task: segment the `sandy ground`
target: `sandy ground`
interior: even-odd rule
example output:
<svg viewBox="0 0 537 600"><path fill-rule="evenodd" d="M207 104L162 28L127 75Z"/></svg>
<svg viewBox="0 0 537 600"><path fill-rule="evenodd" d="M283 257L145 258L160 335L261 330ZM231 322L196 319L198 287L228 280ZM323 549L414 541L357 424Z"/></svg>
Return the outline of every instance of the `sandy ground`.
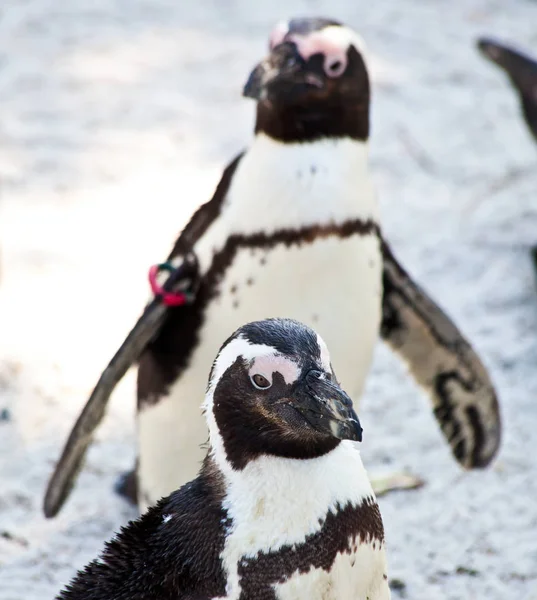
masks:
<svg viewBox="0 0 537 600"><path fill-rule="evenodd" d="M409 468L427 479L427 485L419 491L392 494L380 500L389 546L390 576L400 582L393 596L417 600L537 598L537 361L537 291L527 247L536 240L537 149L520 119L516 100L500 73L476 53L473 40L482 33L503 36L537 52L537 2L528 0L431 1L387 0L376 2L274 0L257 4L241 0L182 2L169 0L4 0L0 6L0 233L2 270L0 288L0 600L51 598L134 511L110 491L118 472L131 466L134 454L133 373L122 382L70 501L57 519L46 522L41 511L43 490L64 439L98 375L134 321L147 298L146 268L163 257L194 206L207 199L223 166L250 138L254 106L239 95L249 69L265 51L268 32L275 21L294 15L321 14L342 19L361 31L371 50L374 83L372 161L388 235L403 262L459 324L479 350L499 389L505 425L504 443L495 466L484 472L463 474L448 453L424 397L406 375L400 363L380 344L360 415L367 433L362 452L369 471Z"/></svg>

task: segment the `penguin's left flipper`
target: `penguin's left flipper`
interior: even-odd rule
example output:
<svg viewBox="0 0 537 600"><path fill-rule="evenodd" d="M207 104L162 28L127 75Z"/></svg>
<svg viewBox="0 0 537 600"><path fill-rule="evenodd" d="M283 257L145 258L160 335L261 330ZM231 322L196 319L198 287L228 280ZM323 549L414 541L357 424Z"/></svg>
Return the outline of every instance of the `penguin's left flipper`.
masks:
<svg viewBox="0 0 537 600"><path fill-rule="evenodd" d="M487 467L498 452L501 436L501 420L498 401L493 385L484 366L474 350L455 325L443 311L410 277L397 261L387 243L383 240L383 310L381 330L381 337L407 364L415 380L428 394L432 402L435 416L455 458L466 469Z"/></svg>
<svg viewBox="0 0 537 600"><path fill-rule="evenodd" d="M83 463L88 448L92 440L94 432L103 419L107 405L113 390L129 369L139 358L145 348L160 330L169 308L156 296L147 306L138 321L101 375L90 397L71 431L60 458L49 481L45 495L43 508L46 518L54 517L62 507L70 492ZM185 257L183 264L178 266L163 286L163 291L172 291L179 285L185 288L186 282L191 290L196 287L198 276L198 267L196 257L192 254Z"/></svg>

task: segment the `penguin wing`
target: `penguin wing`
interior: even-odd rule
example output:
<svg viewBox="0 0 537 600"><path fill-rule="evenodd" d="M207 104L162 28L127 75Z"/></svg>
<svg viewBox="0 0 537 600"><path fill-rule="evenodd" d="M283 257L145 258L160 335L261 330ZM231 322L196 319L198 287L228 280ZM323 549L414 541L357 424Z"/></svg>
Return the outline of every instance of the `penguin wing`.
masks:
<svg viewBox="0 0 537 600"><path fill-rule="evenodd" d="M54 517L59 511L68 497L83 463L86 452L92 440L94 432L104 417L107 404L114 389L128 370L139 358L147 346L158 334L170 311L182 309L171 309L162 303L159 298L154 298L147 306L142 315L102 374L70 433L59 460L50 478L45 495L43 508L46 518ZM200 207L194 214L178 238L168 258L184 257L184 263L176 268L164 285L164 290L168 291L188 281L191 289L196 287L196 281L199 277L196 260L191 251L196 243L219 214L232 178L238 164L244 153L240 153L226 168L211 200ZM197 303L194 296L193 304Z"/></svg>
<svg viewBox="0 0 537 600"><path fill-rule="evenodd" d="M478 356L456 326L443 311L411 278L397 261L387 243L383 240L382 247L384 264L383 273L383 296L381 336L388 344L407 364L415 380L428 394L432 402L435 416L455 458L467 469L487 467L497 453L501 436L501 421L498 401L493 385L485 368Z"/></svg>
<svg viewBox="0 0 537 600"><path fill-rule="evenodd" d="M225 517L221 502L202 475L169 496L164 498L140 517L124 526L105 546L99 557L80 570L71 581L57 596L57 600L110 600L114 599L143 600L154 598L161 600L205 600L225 594L225 581L219 557L224 541L223 521Z"/></svg>
<svg viewBox="0 0 537 600"><path fill-rule="evenodd" d="M512 47L508 46L490 38L479 38L476 43L480 51L487 59L496 64L508 75L514 88L518 91L520 97L523 115L530 130L537 141L537 60Z"/></svg>

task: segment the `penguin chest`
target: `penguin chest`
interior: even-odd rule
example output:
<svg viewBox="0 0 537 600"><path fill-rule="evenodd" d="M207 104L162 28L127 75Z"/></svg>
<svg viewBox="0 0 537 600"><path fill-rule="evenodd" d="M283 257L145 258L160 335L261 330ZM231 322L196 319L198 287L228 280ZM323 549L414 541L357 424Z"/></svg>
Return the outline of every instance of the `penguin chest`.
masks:
<svg viewBox="0 0 537 600"><path fill-rule="evenodd" d="M317 330L330 349L335 373L345 389L358 400L371 360L380 322L382 289L381 282L382 261L378 236L357 234L346 238L336 236L318 239L311 242L290 246L283 244L270 248L240 248L221 280L217 295L207 310L201 339L208 341L208 354L217 350L219 344L237 327L247 322L272 317L285 317L297 319Z"/></svg>
<svg viewBox="0 0 537 600"><path fill-rule="evenodd" d="M385 597L376 593L387 583L382 521L360 454L353 442L343 441L334 451L311 461L299 461L271 456L263 456L250 463L240 472L232 472L224 505L231 523L221 557L227 575L226 600L253 600L259 598L275 598L282 600L375 600Z"/></svg>
<svg viewBox="0 0 537 600"><path fill-rule="evenodd" d="M361 394L365 374L369 369L373 347L377 338L381 311L381 280L382 262L378 229L379 216L377 203L368 172L366 144L348 139L322 139L309 144L285 144L260 134L237 168L221 214L195 248L204 273L218 273L217 290L206 311L201 342L206 338L211 348L208 357L210 362L224 339L245 322L272 317L295 318L317 331L330 349L335 372L348 393L357 397Z"/></svg>

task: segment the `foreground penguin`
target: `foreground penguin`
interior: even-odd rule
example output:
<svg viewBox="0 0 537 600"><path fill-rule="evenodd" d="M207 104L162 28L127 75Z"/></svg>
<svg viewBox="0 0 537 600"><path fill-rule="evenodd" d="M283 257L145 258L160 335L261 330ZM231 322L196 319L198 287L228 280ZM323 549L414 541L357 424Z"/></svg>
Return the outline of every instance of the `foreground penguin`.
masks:
<svg viewBox="0 0 537 600"><path fill-rule="evenodd" d="M466 468L485 467L496 454L501 436L497 398L484 366L455 326L398 263L381 234L379 212L368 164L370 84L362 40L351 30L333 20L295 19L276 27L271 36L269 55L252 71L243 92L258 102L253 144L227 166L211 200L199 208L179 237L164 268L184 275L194 299L183 306L167 309L164 304L184 303L185 296L159 292L128 338L124 348L114 357L73 430L48 487L44 507L47 517L56 514L68 493L112 388L138 354L138 460L135 478L128 479L126 489L136 496L142 510L195 476L204 457L207 430L196 401L204 386L205 368L216 352L220 342L242 323L273 316L290 316L316 328L330 346L343 386L359 401L379 334L407 362L414 377L431 397L434 413L456 459Z"/></svg>
<svg viewBox="0 0 537 600"><path fill-rule="evenodd" d="M223 345L212 367L204 407L210 435L210 449L197 478L161 501L138 520L130 523L107 546L99 559L89 564L59 596L59 600L179 600L183 599L290 600L377 600L390 598L386 572L383 525L378 506L354 441L361 441L362 430L348 395L338 386L325 342L312 330L293 320L271 319L242 326Z"/></svg>
<svg viewBox="0 0 537 600"><path fill-rule="evenodd" d="M537 142L537 61L515 49L488 38L478 39L478 47L485 56L504 70L509 77L520 98L522 113L533 136Z"/></svg>

